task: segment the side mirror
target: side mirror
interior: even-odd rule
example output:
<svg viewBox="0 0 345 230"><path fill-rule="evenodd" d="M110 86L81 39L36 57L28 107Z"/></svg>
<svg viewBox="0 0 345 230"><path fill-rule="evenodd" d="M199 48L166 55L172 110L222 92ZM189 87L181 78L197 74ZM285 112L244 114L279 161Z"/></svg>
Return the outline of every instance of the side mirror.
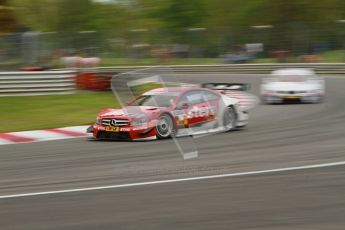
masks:
<svg viewBox="0 0 345 230"><path fill-rule="evenodd" d="M182 101L177 104L177 109L187 109L191 106L190 105L187 101Z"/></svg>

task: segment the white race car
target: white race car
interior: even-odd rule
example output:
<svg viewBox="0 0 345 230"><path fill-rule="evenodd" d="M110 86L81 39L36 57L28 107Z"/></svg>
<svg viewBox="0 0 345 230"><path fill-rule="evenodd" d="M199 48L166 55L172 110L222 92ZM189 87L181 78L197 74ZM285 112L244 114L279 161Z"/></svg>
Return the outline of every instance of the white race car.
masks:
<svg viewBox="0 0 345 230"><path fill-rule="evenodd" d="M269 104L278 103L282 103L289 100L297 100L301 102L312 103L319 103L323 100L325 92L325 86L324 79L316 75L315 72L309 69L300 69L286 68L273 71L268 78L263 78L261 86L261 98L263 103Z"/></svg>

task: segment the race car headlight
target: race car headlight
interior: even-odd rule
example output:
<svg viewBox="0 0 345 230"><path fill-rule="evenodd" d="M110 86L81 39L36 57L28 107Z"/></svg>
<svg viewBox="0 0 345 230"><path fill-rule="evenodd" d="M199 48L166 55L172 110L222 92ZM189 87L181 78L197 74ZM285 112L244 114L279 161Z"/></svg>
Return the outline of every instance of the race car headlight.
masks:
<svg viewBox="0 0 345 230"><path fill-rule="evenodd" d="M96 124L101 124L101 120L103 120L99 117L96 117Z"/></svg>
<svg viewBox="0 0 345 230"><path fill-rule="evenodd" d="M141 116L139 117L134 117L131 123L132 126L138 126L146 124L148 122L148 118L145 116Z"/></svg>

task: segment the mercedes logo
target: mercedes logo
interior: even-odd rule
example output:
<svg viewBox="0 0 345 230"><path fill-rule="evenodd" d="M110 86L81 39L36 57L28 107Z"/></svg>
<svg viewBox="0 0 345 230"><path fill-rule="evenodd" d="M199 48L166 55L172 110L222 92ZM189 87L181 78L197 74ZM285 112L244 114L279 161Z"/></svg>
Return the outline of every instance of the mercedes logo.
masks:
<svg viewBox="0 0 345 230"><path fill-rule="evenodd" d="M116 126L117 122L116 119L111 119L110 125L111 124L112 126Z"/></svg>

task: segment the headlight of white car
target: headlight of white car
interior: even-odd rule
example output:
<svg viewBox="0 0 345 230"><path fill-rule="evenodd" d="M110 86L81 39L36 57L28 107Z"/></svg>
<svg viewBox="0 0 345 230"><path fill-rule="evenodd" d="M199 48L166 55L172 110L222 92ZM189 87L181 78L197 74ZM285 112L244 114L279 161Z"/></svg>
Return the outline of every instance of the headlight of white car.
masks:
<svg viewBox="0 0 345 230"><path fill-rule="evenodd" d="M96 124L101 124L102 119L100 117L96 117Z"/></svg>

